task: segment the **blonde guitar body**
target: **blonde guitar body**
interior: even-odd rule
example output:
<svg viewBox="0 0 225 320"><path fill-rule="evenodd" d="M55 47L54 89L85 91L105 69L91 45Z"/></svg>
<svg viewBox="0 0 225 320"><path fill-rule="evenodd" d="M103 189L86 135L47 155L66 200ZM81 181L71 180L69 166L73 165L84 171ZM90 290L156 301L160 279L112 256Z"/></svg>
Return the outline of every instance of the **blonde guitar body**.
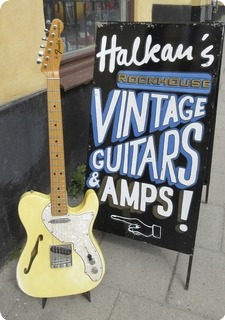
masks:
<svg viewBox="0 0 225 320"><path fill-rule="evenodd" d="M45 45L41 70L46 75L47 81L49 155L50 165L50 186L51 194L47 195L33 191L25 193L21 198L19 204L19 216L27 234L27 241L18 263L17 270L17 282L22 291L31 296L43 298L64 296L88 292L97 286L101 281L105 271L104 260L100 249L92 233L94 223L98 210L99 203L97 196L93 190L87 190L83 202L78 206L74 208L68 206L67 199L63 131L59 70L61 58L63 53L63 42L61 36L63 29L62 20L54 19L49 32L47 33L48 39Z"/></svg>
<svg viewBox="0 0 225 320"><path fill-rule="evenodd" d="M92 229L98 208L98 200L96 195L93 190L88 190L85 195L83 202L77 207L74 208L68 207L68 214L62 216L52 217L50 213L50 196L37 192L28 192L23 195L19 204L19 215L27 233L27 241L18 263L17 268L17 280L20 287L25 293L31 296L43 298L64 296L82 293L89 291L96 287L100 282L104 274L105 270L104 260L100 249L92 233Z"/></svg>

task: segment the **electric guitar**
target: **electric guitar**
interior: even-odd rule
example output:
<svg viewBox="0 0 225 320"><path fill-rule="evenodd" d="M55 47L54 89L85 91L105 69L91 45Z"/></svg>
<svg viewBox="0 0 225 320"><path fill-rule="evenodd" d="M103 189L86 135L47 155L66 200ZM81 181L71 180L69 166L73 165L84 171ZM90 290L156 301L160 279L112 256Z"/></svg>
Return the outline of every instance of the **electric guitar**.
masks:
<svg viewBox="0 0 225 320"><path fill-rule="evenodd" d="M64 155L63 130L61 106L59 70L63 49L63 43L60 36L63 30L62 20L54 19L51 25L42 62L41 71L45 74L47 83L48 118L49 138L50 178L50 196L34 191L24 193L19 202L19 216L25 228L27 235L27 241L19 259L17 267L17 282L22 291L31 296L43 298L56 297L84 293L88 292L97 286L102 280L105 270L104 258L92 232L93 226L98 210L98 198L93 190L87 190L81 204L76 207L69 207L67 201Z"/></svg>

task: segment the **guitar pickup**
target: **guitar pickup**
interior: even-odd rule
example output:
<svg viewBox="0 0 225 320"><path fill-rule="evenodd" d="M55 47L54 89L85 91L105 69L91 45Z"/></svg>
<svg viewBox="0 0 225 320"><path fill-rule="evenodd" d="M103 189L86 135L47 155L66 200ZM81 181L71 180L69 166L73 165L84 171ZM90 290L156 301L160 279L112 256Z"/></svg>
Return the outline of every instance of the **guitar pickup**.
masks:
<svg viewBox="0 0 225 320"><path fill-rule="evenodd" d="M51 268L60 268L71 267L72 265L72 246L71 244L68 244L64 245L56 245L50 246L50 262Z"/></svg>

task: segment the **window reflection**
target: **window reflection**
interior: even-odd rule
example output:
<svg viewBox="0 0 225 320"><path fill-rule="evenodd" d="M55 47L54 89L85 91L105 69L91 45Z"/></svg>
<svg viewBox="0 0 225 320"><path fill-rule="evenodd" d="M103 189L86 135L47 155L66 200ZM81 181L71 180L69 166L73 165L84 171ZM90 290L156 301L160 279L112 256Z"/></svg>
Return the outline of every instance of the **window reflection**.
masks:
<svg viewBox="0 0 225 320"><path fill-rule="evenodd" d="M127 20L126 13L126 4L127 0L108 0L94 1L96 0L89 1L53 0L44 0L44 7L45 19L50 21L55 18L61 19L64 23L64 30L62 34L62 38L65 46L65 52L68 52L78 50L93 45L95 41L95 36L97 24L100 21L123 21Z"/></svg>

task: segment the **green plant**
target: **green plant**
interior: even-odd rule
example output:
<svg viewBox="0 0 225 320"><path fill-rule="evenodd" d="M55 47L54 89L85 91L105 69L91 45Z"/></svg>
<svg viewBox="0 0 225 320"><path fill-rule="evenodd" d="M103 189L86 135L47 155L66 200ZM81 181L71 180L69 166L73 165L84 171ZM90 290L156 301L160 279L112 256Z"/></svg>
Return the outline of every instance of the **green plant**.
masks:
<svg viewBox="0 0 225 320"><path fill-rule="evenodd" d="M71 178L68 184L68 195L74 197L76 197L80 195L84 192L85 183L86 165L84 164L80 165L78 165L75 172L71 175Z"/></svg>

